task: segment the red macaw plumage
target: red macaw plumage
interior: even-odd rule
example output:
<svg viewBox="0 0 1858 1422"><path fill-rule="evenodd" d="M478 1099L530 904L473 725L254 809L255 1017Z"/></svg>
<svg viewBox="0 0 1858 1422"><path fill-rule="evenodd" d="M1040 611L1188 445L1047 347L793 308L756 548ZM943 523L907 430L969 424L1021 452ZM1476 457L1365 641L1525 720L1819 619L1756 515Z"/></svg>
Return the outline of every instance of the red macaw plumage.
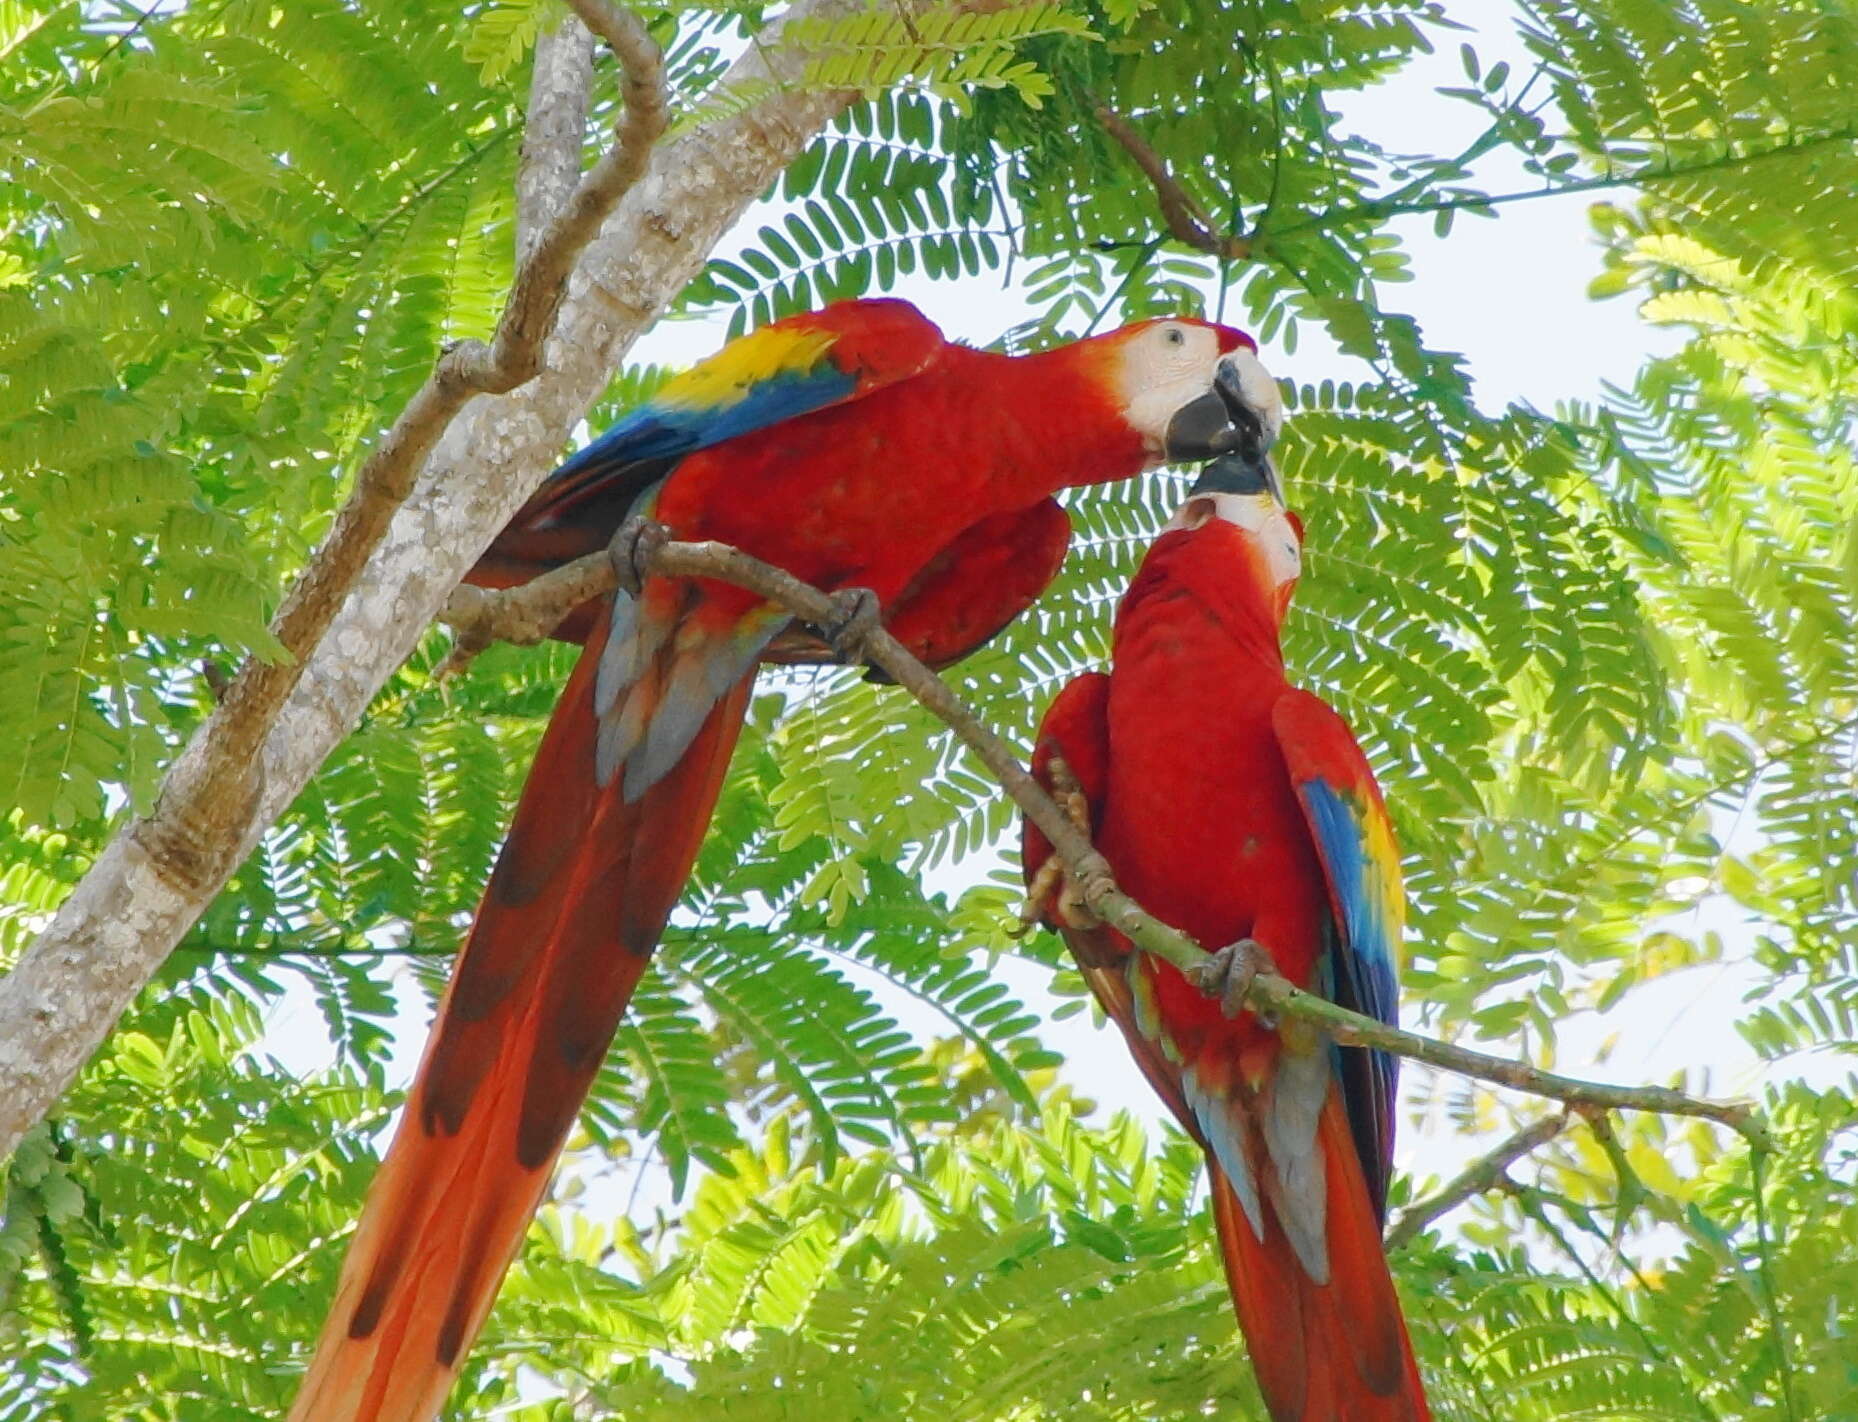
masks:
<svg viewBox="0 0 1858 1422"><path fill-rule="evenodd" d="M698 852L748 702L757 661L818 656L818 641L794 631L786 614L731 584L650 576L640 588L580 609L559 634L587 645L550 723L344 1266L336 1299L292 1414L298 1422L422 1422L436 1413L515 1253L557 1156ZM646 512L683 539L727 541L824 589L870 588L890 629L933 661L947 662L986 640L1026 607L1056 572L1069 531L1055 491L1130 476L1161 461L1241 450L1260 461L1276 419L1275 391L1242 332L1189 319L1155 320L1032 355L1011 357L955 346L907 302L848 302L756 330L683 375L557 471L487 552L471 580L498 587L605 545L628 512Z"/></svg>
<svg viewBox="0 0 1858 1422"><path fill-rule="evenodd" d="M1256 944L1293 983L1391 1023L1397 1009L1394 964L1404 910L1398 855L1378 787L1356 740L1331 708L1286 680L1278 634L1300 566L1301 531L1257 472L1215 461L1148 553L1116 616L1111 670L1071 680L1042 719L1033 773L1072 801L1124 892L1203 945ZM1170 964L1143 954L1048 883L1049 842L1028 822L1022 844L1037 907L1064 934L1097 998L1122 1031L1143 1073L1206 1154L1216 1223L1231 1296L1273 1422L1417 1422L1430 1416L1380 1241L1392 1150L1395 1060L1381 1053L1337 1048L1294 1020L1272 1028L1247 1009L1234 1015Z"/></svg>

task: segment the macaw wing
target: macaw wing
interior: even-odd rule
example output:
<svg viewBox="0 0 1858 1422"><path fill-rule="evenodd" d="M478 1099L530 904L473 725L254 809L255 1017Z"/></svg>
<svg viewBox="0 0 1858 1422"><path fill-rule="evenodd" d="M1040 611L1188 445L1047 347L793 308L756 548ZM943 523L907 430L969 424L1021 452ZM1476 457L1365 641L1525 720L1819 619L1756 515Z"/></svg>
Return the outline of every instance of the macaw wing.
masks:
<svg viewBox="0 0 1858 1422"><path fill-rule="evenodd" d="M561 465L517 514L486 555L488 563L548 566L603 546L637 500L689 454L793 418L857 399L923 372L947 346L939 329L908 302L886 298L846 301L770 323L729 342L722 350L668 380L651 398Z"/></svg>
<svg viewBox="0 0 1858 1422"><path fill-rule="evenodd" d="M1163 1054L1158 1044L1141 1030L1130 972L1132 947L1121 934L1106 926L1081 928L1065 923L1058 913L1056 884L1045 886L1044 921L1062 936L1099 1004L1121 1032L1139 1068L1188 1133L1204 1145L1203 1133L1183 1093L1179 1071ZM1081 795L1093 831L1101 821L1109 765L1108 698L1111 679L1104 673L1085 673L1068 682L1042 717L1031 765L1032 776L1063 805L1068 788L1059 786L1053 762L1062 758L1076 795ZM1050 843L1030 820L1022 820L1022 867L1030 890L1051 853Z"/></svg>
<svg viewBox="0 0 1858 1422"><path fill-rule="evenodd" d="M960 661L995 637L1037 600L1059 571L1068 549L1070 520L1054 498L1029 507L992 515L968 527L937 555L884 610L884 626L917 658L936 671ZM839 658L818 634L797 623L789 626L763 653L763 661L784 664L833 663ZM866 670L865 680L888 685L889 675L874 666Z"/></svg>
<svg viewBox="0 0 1858 1422"><path fill-rule="evenodd" d="M1055 499L1046 499L1031 507L994 515L972 525L923 569L899 597L886 622L890 630L924 662L937 670L958 662L995 637L1037 600L1056 576L1068 550L1071 527L1068 515ZM889 680L875 667L866 678L875 681Z"/></svg>
<svg viewBox="0 0 1858 1422"><path fill-rule="evenodd" d="M1273 710L1273 725L1322 865L1332 910L1334 933L1324 958L1327 995L1340 1005L1396 1026L1398 1010L1397 961L1403 933L1405 901L1397 844L1381 793L1356 739L1340 716L1313 694L1294 689L1279 698ZM1376 1212L1384 1217L1391 1163L1398 1060L1391 1053L1345 1047L1338 1052L1341 1085L1352 1131Z"/></svg>

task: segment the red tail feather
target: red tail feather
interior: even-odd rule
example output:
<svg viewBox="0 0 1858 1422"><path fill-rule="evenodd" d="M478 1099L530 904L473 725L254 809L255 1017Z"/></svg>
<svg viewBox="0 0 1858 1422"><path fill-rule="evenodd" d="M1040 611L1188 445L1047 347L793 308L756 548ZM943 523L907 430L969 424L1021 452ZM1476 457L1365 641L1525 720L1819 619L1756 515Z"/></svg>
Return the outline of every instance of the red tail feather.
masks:
<svg viewBox="0 0 1858 1422"><path fill-rule="evenodd" d="M1333 1087L1317 1127L1327 1184L1325 1228L1331 1282L1317 1285L1304 1270L1267 1201L1262 1205L1266 1229L1262 1240L1254 1231L1226 1177L1209 1155L1214 1211L1228 1282L1259 1384L1273 1422L1431 1422L1429 1412L1382 1247L1379 1223L1371 1206L1339 1094Z"/></svg>
<svg viewBox="0 0 1858 1422"><path fill-rule="evenodd" d="M696 856L742 723L753 673L720 699L676 767L628 805L618 781L600 789L594 775L593 679L607 628L602 615L547 730L502 854L457 967L394 1142L374 1181L318 1349L290 1416L291 1422L424 1422L438 1411L537 1207L558 1154Z"/></svg>

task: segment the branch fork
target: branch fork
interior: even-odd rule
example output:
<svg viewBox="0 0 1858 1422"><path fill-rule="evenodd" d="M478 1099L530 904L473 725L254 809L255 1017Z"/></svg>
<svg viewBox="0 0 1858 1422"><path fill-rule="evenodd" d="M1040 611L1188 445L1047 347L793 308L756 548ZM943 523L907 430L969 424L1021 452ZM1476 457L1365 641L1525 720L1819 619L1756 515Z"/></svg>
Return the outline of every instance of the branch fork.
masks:
<svg viewBox="0 0 1858 1422"><path fill-rule="evenodd" d="M326 539L295 583L271 627L283 653L273 662L249 659L167 772L154 809L121 827L0 986L0 1158L49 1111L266 826L286 805L404 655L476 538L495 530L520 497L520 477L547 456L603 377L605 367L684 284L713 241L851 96L783 86L803 71L808 53L785 32L810 16L842 13L849 0L798 0L730 70L724 83L753 101L662 144L668 110L662 58L640 20L606 0L569 0L579 19L605 39L625 70L615 146L582 175L579 146L585 123L583 63L569 52L543 61L529 116L548 113L527 183L518 181L518 270L493 340L439 352L429 376L376 441ZM563 52L589 44L583 36L563 41Z"/></svg>

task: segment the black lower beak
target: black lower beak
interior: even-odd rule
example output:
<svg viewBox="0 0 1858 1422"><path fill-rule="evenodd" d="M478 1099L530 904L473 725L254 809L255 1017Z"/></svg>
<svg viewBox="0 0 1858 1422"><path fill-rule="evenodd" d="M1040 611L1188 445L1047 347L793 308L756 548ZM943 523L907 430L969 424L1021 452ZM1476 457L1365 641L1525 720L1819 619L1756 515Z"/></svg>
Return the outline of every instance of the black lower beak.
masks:
<svg viewBox="0 0 1858 1422"><path fill-rule="evenodd" d="M1235 452L1218 457L1203 468L1189 494L1226 493L1252 495L1269 493L1281 507L1284 503L1281 486L1274 466L1268 457L1259 452Z"/></svg>
<svg viewBox="0 0 1858 1422"><path fill-rule="evenodd" d="M1241 446L1242 435L1234 422L1232 412L1218 390L1213 390L1199 396L1176 412L1169 423L1165 440L1165 455L1170 462L1199 462L1237 451Z"/></svg>

